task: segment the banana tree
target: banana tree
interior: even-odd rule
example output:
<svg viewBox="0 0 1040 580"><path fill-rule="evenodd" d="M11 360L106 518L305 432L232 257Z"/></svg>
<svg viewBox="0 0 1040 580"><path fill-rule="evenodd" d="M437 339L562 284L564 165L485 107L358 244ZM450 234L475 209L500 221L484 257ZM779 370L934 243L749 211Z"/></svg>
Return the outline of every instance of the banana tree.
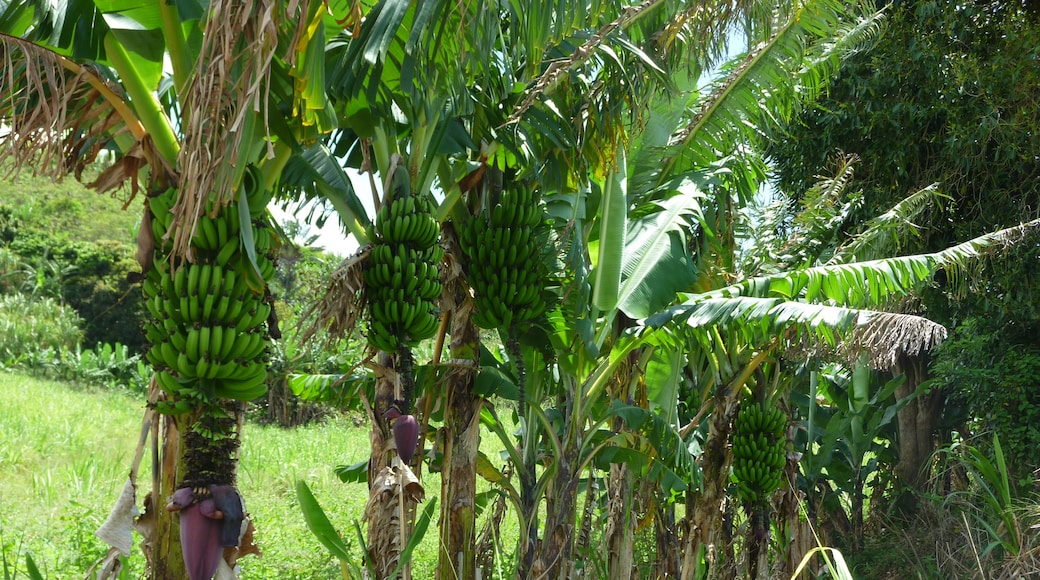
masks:
<svg viewBox="0 0 1040 580"><path fill-rule="evenodd" d="M626 355L646 362L633 373L637 377L656 358L636 353L645 343L622 333L622 318L639 319L674 301L676 291L694 285L682 234L701 220L712 223L696 240L710 253L711 233L728 235L729 187L741 192L737 200L750 198L754 179L732 156L727 167L736 177L709 181L718 173L704 169L724 150L739 150L744 119L768 111L781 118L796 106L795 92L810 96L820 87L842 52L861 40L839 28L845 9L832 3L816 3L776 14L767 5L713 6L704 14L666 1L629 6L603 6L592 14L553 2L475 9L472 13L438 3L415 4L386 1L373 6L352 37L340 39L330 52L330 91L350 128L332 139L330 151L354 152L355 162L377 170L373 181L394 184L392 161L398 154L414 192L427 196L432 183L443 194L437 214L452 217L456 230L474 219L489 219L496 195L495 168L505 168L532 183L562 225L559 238L569 301L542 326L542 338L563 358L561 380L540 386L535 380L519 408L524 437L513 455L522 485L513 495L526 523L520 558L525 571L566 559L566 539L548 538L539 546L538 526L530 526L543 490L555 489L560 522L551 525L551 535L566 538L567 519L573 512L576 475L591 459L589 419L603 419L603 411L572 395L590 390L596 401ZM704 66L722 41L720 30L746 13L771 24L754 40L755 48L706 99L676 65ZM570 400L565 431L554 435L543 417L542 400L553 395ZM563 468L535 480L535 461L545 440L558 447ZM299 174L328 176L325 192L344 180L327 156L315 155ZM844 42L817 44L816 66L804 67L799 43L810 38L829 38L833 32ZM449 540L442 555L442 571L470 561L463 544ZM470 455L452 455L468 493L477 461ZM520 381L521 361L530 355L535 368L548 363L527 346L507 358ZM470 396L462 424L473 430L478 399ZM631 123L630 110L652 110L651 124ZM357 219L332 200L347 226ZM699 196L712 198L705 216L700 218ZM454 384L465 394L473 375ZM706 274L703 288L720 285ZM464 351L472 361L477 349L469 345ZM468 502L443 503L445 511ZM397 392L376 399L393 402ZM552 14L575 14L571 21ZM387 425L373 427L386 436ZM873 30L869 20L859 32ZM674 89L661 97L661 86ZM621 252L629 241L636 249Z"/></svg>
<svg viewBox="0 0 1040 580"><path fill-rule="evenodd" d="M322 71L310 59L324 50L320 29L335 22L320 3L244 2L157 2L129 0L113 2L6 2L0 5L0 46L5 66L0 88L5 135L1 156L57 177L82 174L104 151L111 161L90 185L103 192L129 182L128 207L142 191L145 199L138 248L143 294L154 319L143 328L151 344L145 355L155 370L145 420L153 440L154 479L138 529L142 529L152 577L204 579L252 550L250 524L234 482L243 404L264 395L266 345L279 333L266 280L271 280L278 244L265 210L281 171L300 141L312 140L329 125L323 93L309 90ZM121 522L109 522L129 535L131 511L120 503ZM132 502L136 481L129 481L124 496Z"/></svg>
<svg viewBox="0 0 1040 580"><path fill-rule="evenodd" d="M581 47L571 44L584 33L575 33L572 23L584 29L599 26L606 32L631 27L641 14L666 3L656 2L637 7L604 6L589 15L573 6L547 2L493 6L430 2L420 5L388 1L375 4L351 37L338 39L329 52L329 91L348 126L329 140L333 148L300 158L309 164L289 165L301 175L300 188L316 173L328 178L310 193L325 194L344 179L325 151L355 151L354 162L365 163L378 183L409 183L407 195L430 198L433 184L438 192L436 213L442 218L451 216L457 227L483 214L478 195L498 196L494 183L506 166L510 173L532 171L532 164L515 160L535 154L523 142L539 140L545 122L559 122L530 102L516 103L523 96L532 97L547 91L551 75L539 76L541 59L551 59L545 49L574 51L570 65L577 70L605 40L594 38ZM445 495L471 498L475 485L477 420L482 401L473 391L477 358L476 333L469 320L473 307L464 290L456 293L451 279L445 279L445 313L451 317L453 361L471 360L471 370L463 366L449 374L444 420L449 464L443 487ZM442 570L458 569L460 576L472 576L474 520L472 501L442 502L442 529L447 529L441 561ZM387 409L377 409L372 432L386 436L388 429L381 417ZM375 399L389 404L400 398L386 383ZM457 263L463 263L453 246L452 226L442 240ZM346 225L357 218L332 200ZM616 43L623 52L640 53L624 37ZM620 102L607 109L611 116L621 114ZM554 151L564 165L579 162ZM574 13L574 23L552 15ZM587 150L597 150L596 139L587 139ZM503 26L503 13L515 24ZM511 120L507 115L516 111L526 112ZM603 48L605 54L614 54L614 48ZM560 169L555 179L567 179ZM362 244L373 239L359 236Z"/></svg>

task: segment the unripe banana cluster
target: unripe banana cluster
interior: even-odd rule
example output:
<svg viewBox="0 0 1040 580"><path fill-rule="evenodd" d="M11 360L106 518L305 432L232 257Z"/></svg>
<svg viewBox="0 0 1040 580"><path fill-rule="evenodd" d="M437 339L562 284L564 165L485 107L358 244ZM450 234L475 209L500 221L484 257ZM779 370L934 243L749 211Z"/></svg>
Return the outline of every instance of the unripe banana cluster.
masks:
<svg viewBox="0 0 1040 580"><path fill-rule="evenodd" d="M745 500L752 503L766 499L780 487L787 456L786 445L787 418L782 410L774 406L765 407L761 404L752 402L743 406L735 420L732 443L733 461L733 475L738 487L739 495Z"/></svg>
<svg viewBox="0 0 1040 580"><path fill-rule="evenodd" d="M156 249L153 268L148 272L143 283L145 302L153 318L143 326L150 345L145 358L155 367L157 383L172 399L161 404L160 411L172 414L187 412L198 404L218 398L251 401L266 393L266 351L270 340L266 325L272 306L265 292L265 283L274 273L274 239L264 217L251 222L257 268L252 265L243 246L238 212L233 206L199 218L196 232L191 241L194 261L169 259L168 245L162 243L173 218L170 209L176 201L177 190L171 190L149 199ZM250 204L259 207L254 215L260 215L270 197L268 193L264 199L250 199Z"/></svg>
<svg viewBox="0 0 1040 580"><path fill-rule="evenodd" d="M545 313L547 306L542 295L547 273L541 254L545 241L538 231L546 221L538 193L533 188L517 187L502 191L498 204L491 208L487 215L477 216L458 231L460 246L468 262L466 274L475 295L476 311L471 319L478 326L485 329L508 329L526 324Z"/></svg>
<svg viewBox="0 0 1040 580"><path fill-rule="evenodd" d="M438 325L436 301L442 290L438 265L444 253L436 244L439 233L439 226L431 211L429 201L418 196L409 195L392 199L381 208L376 217L376 240L371 249L364 273L369 313L369 344L380 351L395 352L402 346L412 346L434 335Z"/></svg>

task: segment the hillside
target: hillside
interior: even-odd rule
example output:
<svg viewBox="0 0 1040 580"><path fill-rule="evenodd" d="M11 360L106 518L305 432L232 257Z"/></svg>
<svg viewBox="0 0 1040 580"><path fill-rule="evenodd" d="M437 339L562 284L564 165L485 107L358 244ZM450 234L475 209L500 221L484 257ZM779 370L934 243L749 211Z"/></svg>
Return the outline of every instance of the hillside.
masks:
<svg viewBox="0 0 1040 580"><path fill-rule="evenodd" d="M39 227L66 239L91 242L112 241L125 244L132 254L136 238L136 230L141 218L141 198L134 199L128 209L123 209L124 201L130 197L130 192L121 190L111 194L100 194L88 189L71 177L57 183L48 178L34 176L28 171L21 171L16 175L2 174L3 193L0 203L16 210L15 216L26 226Z"/></svg>

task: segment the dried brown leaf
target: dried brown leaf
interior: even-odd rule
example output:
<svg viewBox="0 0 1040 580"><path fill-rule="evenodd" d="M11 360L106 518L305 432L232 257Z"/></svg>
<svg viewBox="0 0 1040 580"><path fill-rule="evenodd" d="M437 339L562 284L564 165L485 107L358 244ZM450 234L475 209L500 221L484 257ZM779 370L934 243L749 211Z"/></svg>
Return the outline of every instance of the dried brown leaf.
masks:
<svg viewBox="0 0 1040 580"><path fill-rule="evenodd" d="M0 125L4 128L0 138L0 161L11 160L12 173L23 167L31 167L35 174L48 176L58 181L70 173L80 180L85 169L95 162L99 153L112 145L117 137L128 135L135 144L88 186L103 192L117 188L130 181L132 198L139 188L137 177L142 168L160 158L120 88L105 81L94 68L76 63L54 52L19 38L0 34ZM170 167L157 164L152 171L170 173Z"/></svg>
<svg viewBox="0 0 1040 580"><path fill-rule="evenodd" d="M249 150L242 141L247 137L255 139L257 135L247 135L247 117L256 113L262 116L261 130L267 133L268 95L270 87L270 68L277 48L278 31L274 15L276 3L270 0L232 0L212 3L205 27L206 32L198 59L188 82L183 110L188 112L184 123L185 135L178 162L183 174L180 194L174 210L173 254L190 258L190 242L200 217L210 201L221 207L231 203L235 195L233 179L236 169L256 160L241 157L240 152Z"/></svg>
<svg viewBox="0 0 1040 580"><path fill-rule="evenodd" d="M302 344L306 344L323 331L328 341L345 339L353 333L364 307L364 267L370 252L370 247L364 247L356 254L344 260L331 275L323 295L309 305L300 318L299 339Z"/></svg>

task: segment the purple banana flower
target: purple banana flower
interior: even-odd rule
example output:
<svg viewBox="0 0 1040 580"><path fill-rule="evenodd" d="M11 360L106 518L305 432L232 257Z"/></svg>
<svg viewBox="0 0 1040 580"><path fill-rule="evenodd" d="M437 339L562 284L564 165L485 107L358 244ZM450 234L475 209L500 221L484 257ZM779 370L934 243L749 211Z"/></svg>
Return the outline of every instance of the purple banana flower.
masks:
<svg viewBox="0 0 1040 580"><path fill-rule="evenodd" d="M185 487L179 489L173 494L167 510L180 512L180 537L183 556L190 580L211 580L216 571L225 548L238 546L244 512L243 502L236 489L229 485L210 485L204 490Z"/></svg>
<svg viewBox="0 0 1040 580"><path fill-rule="evenodd" d="M223 553L224 548L219 540L221 527L221 522L204 514L202 505L213 500L205 500L201 503L196 503L180 511L180 537L183 556L190 580L211 580L216 571Z"/></svg>
<svg viewBox="0 0 1040 580"><path fill-rule="evenodd" d="M396 407L391 407L383 416L394 420L393 427L394 438L399 457L404 464L408 464L413 456L417 446L419 431L419 427L417 421L413 415L402 415Z"/></svg>
<svg viewBox="0 0 1040 580"><path fill-rule="evenodd" d="M221 514L222 524L220 540L223 547L238 547L241 533L241 525L244 518L244 507L242 499L235 488L230 485L212 485L208 487L217 512Z"/></svg>

